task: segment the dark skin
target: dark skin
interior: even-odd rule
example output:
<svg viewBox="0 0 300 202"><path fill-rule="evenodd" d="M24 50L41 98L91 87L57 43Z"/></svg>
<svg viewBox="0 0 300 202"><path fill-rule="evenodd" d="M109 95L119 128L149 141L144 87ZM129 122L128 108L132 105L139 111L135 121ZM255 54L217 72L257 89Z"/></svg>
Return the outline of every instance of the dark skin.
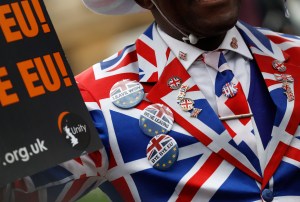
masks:
<svg viewBox="0 0 300 202"><path fill-rule="evenodd" d="M154 0L165 16L183 32L189 34L191 33L201 38L195 46L203 50L211 51L216 49L222 42L228 30L232 28L236 23L238 19L239 11L241 0ZM160 13L154 5L151 0L135 0L140 6L151 11L155 19L155 20L162 30L174 38L181 40L183 36L180 32L170 25Z"/></svg>

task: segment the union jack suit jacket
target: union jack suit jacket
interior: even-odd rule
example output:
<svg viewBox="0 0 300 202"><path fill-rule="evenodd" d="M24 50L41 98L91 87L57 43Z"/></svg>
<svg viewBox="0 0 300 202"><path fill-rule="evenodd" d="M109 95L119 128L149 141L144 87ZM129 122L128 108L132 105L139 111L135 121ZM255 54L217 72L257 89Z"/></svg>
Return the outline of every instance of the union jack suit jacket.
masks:
<svg viewBox="0 0 300 202"><path fill-rule="evenodd" d="M86 70L76 78L83 97L104 145L101 150L61 164L44 172L22 179L3 189L3 200L22 201L72 201L83 195L100 184L110 183L125 201L262 201L262 192L267 189L271 191L275 201L300 201L300 132L299 128L300 118L300 45L298 37L275 33L268 30L254 28L242 22L238 22L236 26L255 58L251 63L251 81L248 102L254 115L255 127L254 132L259 153L252 161L238 148L249 148L243 138L232 135L219 119L189 74L161 38L153 24L139 37L134 45L128 46L118 53ZM143 134L139 126L139 118L142 110L152 103L159 103L168 106L174 114L175 122L172 129L168 134L175 139L179 147L179 158L170 170L162 171L152 168L146 158L146 148L151 138ZM111 87L117 82L124 79L136 80L142 84L146 93L143 101L133 109L120 109L111 102L109 94ZM188 97L194 99L195 107L203 109L197 118L191 118L189 114L182 111L176 100L178 93L167 86L168 79L174 76L180 77L183 83L189 85ZM271 67L274 60L283 61L287 69L285 73L291 75L295 81L290 86L294 94L294 101L289 102L280 82L273 75L279 72Z"/></svg>

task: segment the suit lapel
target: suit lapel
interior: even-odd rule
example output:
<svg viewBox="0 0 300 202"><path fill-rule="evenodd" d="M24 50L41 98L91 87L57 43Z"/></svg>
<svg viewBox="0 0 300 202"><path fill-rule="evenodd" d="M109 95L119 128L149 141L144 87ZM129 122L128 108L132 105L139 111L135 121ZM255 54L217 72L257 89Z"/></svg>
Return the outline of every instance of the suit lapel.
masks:
<svg viewBox="0 0 300 202"><path fill-rule="evenodd" d="M266 186L276 170L289 146L298 127L300 120L300 94L298 86L300 85L300 68L290 62L289 55L282 51L277 45L272 42L264 35L251 27L241 23L237 24L243 37L251 51L260 70L267 86L273 102L276 107L276 114L270 141L265 152L265 162L262 163L265 165L263 176L264 174L262 187ZM295 96L295 100L290 102L288 101L281 83L275 79L274 74L286 74L291 75L294 79L294 83L291 83L290 86ZM286 72L281 73L274 69L272 64L275 59L283 62L287 68ZM294 52L293 54L299 55L300 51L296 49L293 51L298 51L299 53Z"/></svg>
<svg viewBox="0 0 300 202"><path fill-rule="evenodd" d="M156 82L155 84L149 92L146 98L153 103L160 103L169 107L174 114L175 120L182 127L206 146L226 160L260 182L262 181L261 175L257 168L254 167L244 154L239 151L233 144L235 144L233 140L205 98L203 94L186 70L162 40L153 26L152 26L137 40L137 52L139 61L140 75L140 82ZM168 85L168 80L175 76L181 78L183 84L189 86L189 89L185 97L191 98L195 102L194 107L202 110L198 117L199 118L192 118L189 112L184 112L176 100L180 90L172 90ZM154 54L150 57L144 52ZM151 71L146 68L149 67Z"/></svg>

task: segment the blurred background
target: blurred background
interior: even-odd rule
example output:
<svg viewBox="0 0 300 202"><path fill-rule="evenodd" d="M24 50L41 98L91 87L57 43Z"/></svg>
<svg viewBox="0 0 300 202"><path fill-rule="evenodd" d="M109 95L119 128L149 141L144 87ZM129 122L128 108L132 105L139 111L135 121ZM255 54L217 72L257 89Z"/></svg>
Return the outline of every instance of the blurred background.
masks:
<svg viewBox="0 0 300 202"><path fill-rule="evenodd" d="M73 72L75 76L92 65L102 60L123 48L126 45L134 43L136 37L140 35L153 20L151 14L147 12L123 16L111 16L97 15L86 9L80 0L44 0L47 9L60 40ZM259 26L266 27L278 32L300 35L300 0L287 0L290 13L290 18L285 18L285 10L283 4L283 0L242 0L242 5L240 18L244 21L255 26ZM97 189L79 201L80 202L108 201L104 195Z"/></svg>
<svg viewBox="0 0 300 202"><path fill-rule="evenodd" d="M134 42L136 37L143 33L145 28L153 21L151 14L147 12L123 16L113 16L97 15L86 8L80 0L44 0L46 7L69 62L75 76L76 75L85 69L109 56L123 48L125 46Z"/></svg>
<svg viewBox="0 0 300 202"><path fill-rule="evenodd" d="M144 30L153 20L151 14L147 12L123 16L112 16L98 15L86 9L80 0L44 0L46 6L69 62L74 74L76 75L93 64L100 61L118 51L126 45L134 42L136 37L140 35ZM290 20L286 18L282 0L242 0L241 19L253 25L267 27L275 31L300 35L300 29L298 25L300 25L300 0L288 0L291 16Z"/></svg>

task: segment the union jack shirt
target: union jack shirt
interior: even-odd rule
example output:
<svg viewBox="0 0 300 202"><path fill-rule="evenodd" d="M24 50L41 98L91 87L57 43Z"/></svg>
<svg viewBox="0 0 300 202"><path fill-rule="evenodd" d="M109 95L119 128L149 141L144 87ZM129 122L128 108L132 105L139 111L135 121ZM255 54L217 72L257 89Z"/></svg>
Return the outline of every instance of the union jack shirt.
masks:
<svg viewBox="0 0 300 202"><path fill-rule="evenodd" d="M238 22L236 26L255 58L251 62L251 82L248 101L254 116L253 125L258 152L246 154L238 149L242 147L244 152L249 148L246 137L234 136L228 127L223 125L191 77L159 35L153 23L137 40L133 45L126 47L121 51L109 58L92 66L76 78L83 97L104 145L102 150L74 159L47 170L19 180L3 188L0 201L73 201L97 187L110 183L124 201L260 201L264 200L289 201L300 201L300 132L299 128L300 118L300 45L298 37L275 33L268 30L254 28L242 22ZM169 170L163 171L153 168L148 161L146 149L151 137L144 135L139 126L140 113L148 106L155 103L167 106L173 113L175 122L168 135L177 141L179 152L178 160ZM144 100L134 108L124 109L116 107L110 99L110 90L115 83L125 79L135 80L142 84L146 94ZM182 111L177 99L178 91L171 89L168 80L175 77L181 78L182 85L190 86L185 96L194 100L194 107L202 110L195 118ZM288 84L294 94L294 100L289 102L280 81L276 80L274 74L282 74L272 67L273 60L284 62L286 67L285 75L291 75L294 81ZM107 194L113 198L113 194L108 190ZM249 155L253 161L249 161Z"/></svg>

